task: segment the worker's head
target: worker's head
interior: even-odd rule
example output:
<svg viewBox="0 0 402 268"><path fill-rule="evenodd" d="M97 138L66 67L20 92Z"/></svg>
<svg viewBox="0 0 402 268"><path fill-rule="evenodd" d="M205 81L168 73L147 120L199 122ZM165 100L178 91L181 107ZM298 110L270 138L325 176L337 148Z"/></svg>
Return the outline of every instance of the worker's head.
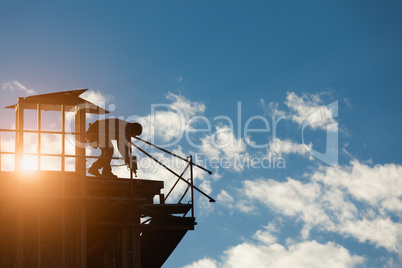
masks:
<svg viewBox="0 0 402 268"><path fill-rule="evenodd" d="M128 123L127 125L127 129L129 133L130 134L132 135L130 136L138 136L142 134L142 128L141 124L137 123Z"/></svg>

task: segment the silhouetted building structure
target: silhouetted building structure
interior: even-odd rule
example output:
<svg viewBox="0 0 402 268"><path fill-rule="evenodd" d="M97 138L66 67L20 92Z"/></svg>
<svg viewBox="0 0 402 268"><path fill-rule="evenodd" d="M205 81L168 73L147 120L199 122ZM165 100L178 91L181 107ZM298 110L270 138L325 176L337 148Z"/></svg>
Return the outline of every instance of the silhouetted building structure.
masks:
<svg viewBox="0 0 402 268"><path fill-rule="evenodd" d="M86 90L84 89L18 98L17 104L5 108L14 108L16 117L15 130L1 129L0 133L14 134L15 152L0 151L0 267L71 267L78 268L91 267L108 268L115 267L148 268L161 267L189 229L193 231L195 223L193 190L198 188L193 185L192 158L188 158L186 168L181 175L169 170L178 177L177 182L184 181L188 187L178 203L170 204L165 202L171 191L165 196L162 192L164 185L163 181L134 179L132 171L130 178L120 179L105 176L101 177L86 176L86 160L96 157L87 156L85 146L86 114L107 114L107 111L79 97ZM44 111L55 111L60 113L60 131L44 130L41 116ZM42 151L48 145L43 143L43 135L56 135L61 141L61 153L55 154ZM37 111L37 130L24 130L24 113L27 109ZM26 152L24 141L28 134L36 136L36 152ZM37 171L24 171L24 158L28 156L36 160ZM43 166L49 157L56 159L60 164L56 170L44 170ZM69 135L75 138L74 153L67 154L66 141ZM66 114L73 112L73 130L66 132ZM185 172L190 175L188 179L183 178ZM186 195L188 203L181 203ZM8 160L14 163L13 168L9 166Z"/></svg>

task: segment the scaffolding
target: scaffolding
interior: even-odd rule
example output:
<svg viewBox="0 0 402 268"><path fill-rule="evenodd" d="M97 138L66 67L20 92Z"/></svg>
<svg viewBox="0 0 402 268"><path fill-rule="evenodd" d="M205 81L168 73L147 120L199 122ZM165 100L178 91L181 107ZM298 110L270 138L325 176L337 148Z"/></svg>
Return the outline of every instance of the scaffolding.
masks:
<svg viewBox="0 0 402 268"><path fill-rule="evenodd" d="M194 186L193 166L200 167L211 174L211 172L193 163L192 156L183 158L139 138L139 140L185 161L186 165L181 174L176 173L134 143L132 145L174 174L178 179L165 197L163 193L164 181L138 179L133 177L133 168L130 169L130 179L87 176L86 161L95 157L86 155L85 142L86 118L88 114L105 114L109 112L79 97L87 89L81 89L19 98L17 104L5 108L15 109L15 129L0 129L0 267L55 267L146 268L161 267L187 232L196 226L194 211L194 190L198 191L214 202L212 198ZM42 111L53 111L60 112L60 131L43 130ZM60 153L44 153L43 135L60 135L61 143ZM36 110L37 125L36 130L28 130L24 128L24 110ZM187 187L177 203L168 203L167 199L179 182L185 182ZM15 148L13 152L1 150L2 133L14 134ZM36 151L27 152L24 148L24 138L30 134L36 135ZM58 159L60 165L57 170L46 170L46 160L50 158ZM28 155L36 166L35 171L24 171L24 159ZM66 141L67 136L74 137L74 153L67 154ZM66 117L68 113L73 113L74 122L73 130L66 130ZM13 159L13 167L3 159ZM183 202L186 196L187 203Z"/></svg>

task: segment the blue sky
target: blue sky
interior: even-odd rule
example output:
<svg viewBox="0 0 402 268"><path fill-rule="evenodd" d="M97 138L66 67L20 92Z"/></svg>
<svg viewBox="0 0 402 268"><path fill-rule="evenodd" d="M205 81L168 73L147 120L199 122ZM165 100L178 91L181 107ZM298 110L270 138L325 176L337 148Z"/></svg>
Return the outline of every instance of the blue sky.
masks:
<svg viewBox="0 0 402 268"><path fill-rule="evenodd" d="M205 268L213 267L314 267L309 261L321 268L326 260L329 267L400 267L402 263L402 165L401 85L402 57L402 3L397 1L171 1L0 1L0 85L2 106L13 104L19 96L83 88L90 88L88 99L116 105L111 116L137 116L143 120L154 120L155 132L145 132L160 145L178 140L169 149L183 155L196 154L211 158L234 160L236 156L262 159L271 153L286 162L285 168L228 167L208 167L216 171L212 178L198 171L197 184L219 201L210 205L201 196L196 208L198 226L195 231L189 233L163 267ZM265 148L255 148L246 142L243 131L247 120L254 116L261 116L250 124L250 128L264 129L262 117L269 121L270 131L251 133L249 139ZM334 110L323 108L336 103L337 116L303 129L303 123L317 110L330 115ZM332 166L313 155L306 148L324 153L328 141L337 151L338 165ZM1 127L9 127L13 121L12 112L1 109ZM187 128L179 122L173 106L182 110L185 123L198 116ZM166 173L144 169L143 177L161 176L170 179ZM193 143L205 146L201 149L191 145L187 138L176 138L187 131ZM281 117L274 138L271 119ZM174 105L158 109L158 113L152 114L151 106L156 104ZM338 134L336 149L328 135L332 132ZM209 123L211 128L206 132L189 132L195 129L204 129ZM233 121L233 128L228 120L216 116L226 116ZM337 124L337 129L329 129L327 124ZM240 101L242 122L238 123Z"/></svg>

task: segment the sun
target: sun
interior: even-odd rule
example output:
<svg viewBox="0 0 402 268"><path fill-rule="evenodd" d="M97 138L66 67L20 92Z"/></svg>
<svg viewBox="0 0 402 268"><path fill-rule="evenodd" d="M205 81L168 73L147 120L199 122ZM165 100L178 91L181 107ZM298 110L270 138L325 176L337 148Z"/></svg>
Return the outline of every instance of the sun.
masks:
<svg viewBox="0 0 402 268"><path fill-rule="evenodd" d="M35 156L24 156L23 159L23 170L38 170L38 164L37 157Z"/></svg>

